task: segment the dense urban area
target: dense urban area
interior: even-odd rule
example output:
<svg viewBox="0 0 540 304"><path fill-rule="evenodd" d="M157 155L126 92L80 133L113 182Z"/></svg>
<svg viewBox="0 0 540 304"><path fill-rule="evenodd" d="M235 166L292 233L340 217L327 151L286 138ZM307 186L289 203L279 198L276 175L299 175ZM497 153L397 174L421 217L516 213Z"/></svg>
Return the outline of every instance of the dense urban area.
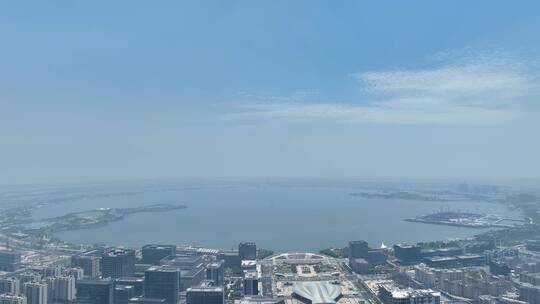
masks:
<svg viewBox="0 0 540 304"><path fill-rule="evenodd" d="M472 186L462 183L454 193L431 192L379 191L350 193L372 199L422 200L445 201L472 199L487 201L521 211L523 218L511 218L490 214L444 210L403 220L425 225L426 229L434 225L462 226L466 229L493 228L470 238L416 243L372 244L362 240L353 240L339 248L328 248L315 252L274 252L270 249L258 248L253 240L240 242L236 249L221 249L190 245L149 244L136 249L102 244L70 243L54 237L56 231L88 229L140 212L166 212L170 210L188 208L183 205L159 204L128 208L105 208L71 213L53 218L35 219L30 216L33 209L58 202L54 200L4 205L1 219L0 282L0 304L92 303L97 304L351 304L510 303L540 303L540 231L539 220L540 202L537 195L502 191L496 186Z"/></svg>

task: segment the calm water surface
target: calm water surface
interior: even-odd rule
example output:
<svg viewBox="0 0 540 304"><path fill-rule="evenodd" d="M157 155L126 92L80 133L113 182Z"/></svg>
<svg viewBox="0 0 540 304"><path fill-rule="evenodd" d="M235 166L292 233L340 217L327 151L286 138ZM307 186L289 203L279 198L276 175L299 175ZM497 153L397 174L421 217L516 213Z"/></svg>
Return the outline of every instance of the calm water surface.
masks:
<svg viewBox="0 0 540 304"><path fill-rule="evenodd" d="M349 240L366 239L374 248L383 242L388 245L399 242L413 242L468 237L486 230L480 229L430 225L406 222L402 219L450 207L454 210L482 212L517 216L518 212L508 210L505 206L480 202L438 202L368 199L348 195L358 189L343 187L288 187L276 185L234 185L236 186L201 188L140 193L135 195L88 199L56 204L35 210L34 217L43 218L102 207L129 207L160 203L186 204L189 208L162 213L141 213L128 216L124 220L93 229L62 232L56 236L69 241L90 243L101 242L113 245L138 246L148 243L194 244L222 248L231 248L241 241L256 241L258 246L279 251L312 251L331 246L344 246Z"/></svg>

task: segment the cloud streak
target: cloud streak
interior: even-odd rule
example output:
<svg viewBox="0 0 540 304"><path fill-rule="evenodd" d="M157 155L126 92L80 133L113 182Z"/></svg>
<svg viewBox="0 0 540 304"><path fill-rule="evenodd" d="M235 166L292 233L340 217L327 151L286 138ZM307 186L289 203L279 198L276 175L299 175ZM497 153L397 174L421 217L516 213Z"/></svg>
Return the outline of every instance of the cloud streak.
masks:
<svg viewBox="0 0 540 304"><path fill-rule="evenodd" d="M438 124L477 125L494 124L517 119L520 115L520 104L538 95L539 81L535 70L521 61L507 58L484 56L480 57L469 57L459 62L444 62L430 68L418 69L405 69L361 72L350 75L358 84L364 93L361 98L364 102L337 103L331 102L315 103L305 99L264 97L262 101L252 97L250 101L240 103L234 113L226 113L222 118L231 121L278 123L311 122L321 122L407 124Z"/></svg>

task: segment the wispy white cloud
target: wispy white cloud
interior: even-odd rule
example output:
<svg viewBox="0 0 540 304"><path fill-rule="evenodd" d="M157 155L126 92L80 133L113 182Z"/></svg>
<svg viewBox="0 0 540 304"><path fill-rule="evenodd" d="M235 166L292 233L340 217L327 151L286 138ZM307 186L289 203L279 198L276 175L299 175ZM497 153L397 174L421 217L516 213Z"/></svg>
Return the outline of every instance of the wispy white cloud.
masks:
<svg viewBox="0 0 540 304"><path fill-rule="evenodd" d="M312 102L302 94L295 96L273 98L269 96L250 96L247 101L240 103L235 113L227 113L221 117L228 120L238 120L252 122L294 122L325 121L355 123L435 124L492 124L517 119L520 115L520 106L523 101L538 95L540 83L535 69L519 60L497 56L479 56L444 62L430 68L359 72L351 75L358 83L364 91L363 102L350 103L320 102L316 103Z"/></svg>

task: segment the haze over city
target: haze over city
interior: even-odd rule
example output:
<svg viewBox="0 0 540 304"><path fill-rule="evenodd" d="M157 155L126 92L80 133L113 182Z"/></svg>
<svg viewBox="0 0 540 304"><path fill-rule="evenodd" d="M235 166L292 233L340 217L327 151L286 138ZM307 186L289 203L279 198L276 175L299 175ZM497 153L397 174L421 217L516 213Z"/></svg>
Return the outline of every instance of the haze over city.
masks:
<svg viewBox="0 0 540 304"><path fill-rule="evenodd" d="M0 304L540 304L540 1L304 1L265 0L109 1L1 1L0 5Z"/></svg>

